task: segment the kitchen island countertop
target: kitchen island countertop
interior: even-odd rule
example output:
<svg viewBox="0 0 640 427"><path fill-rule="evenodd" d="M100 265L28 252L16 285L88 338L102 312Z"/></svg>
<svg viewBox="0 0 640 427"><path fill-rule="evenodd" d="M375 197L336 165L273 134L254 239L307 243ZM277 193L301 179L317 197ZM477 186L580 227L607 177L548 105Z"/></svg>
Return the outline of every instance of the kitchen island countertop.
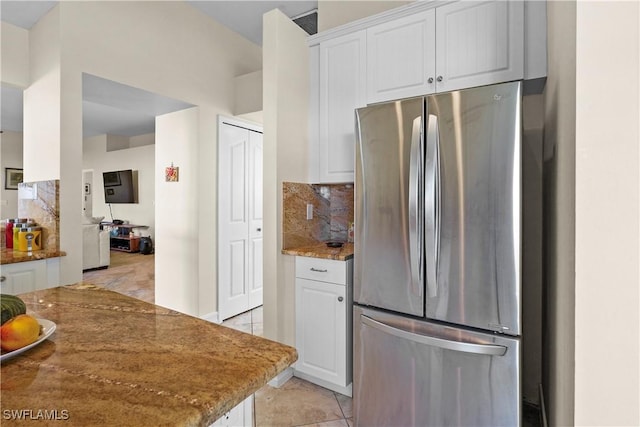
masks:
<svg viewBox="0 0 640 427"><path fill-rule="evenodd" d="M27 305L27 313L57 323L57 329L49 338L33 348L2 362L1 379L3 425L12 423L10 415L20 412L35 424L48 425L35 417L46 412L63 420L63 425L172 426L208 426L260 388L295 361L298 356L294 348L259 337L250 335L91 285L78 284L38 291L20 295Z"/></svg>

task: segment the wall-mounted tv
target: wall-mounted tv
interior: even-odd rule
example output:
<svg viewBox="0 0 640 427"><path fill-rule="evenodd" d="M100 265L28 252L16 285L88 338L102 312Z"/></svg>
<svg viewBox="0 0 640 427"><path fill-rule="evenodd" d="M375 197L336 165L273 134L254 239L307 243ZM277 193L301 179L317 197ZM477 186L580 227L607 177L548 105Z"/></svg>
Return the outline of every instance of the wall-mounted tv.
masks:
<svg viewBox="0 0 640 427"><path fill-rule="evenodd" d="M137 178L132 170L120 170L122 171L103 172L103 176L105 203L109 204L114 203L137 203L136 192L137 182L136 178Z"/></svg>

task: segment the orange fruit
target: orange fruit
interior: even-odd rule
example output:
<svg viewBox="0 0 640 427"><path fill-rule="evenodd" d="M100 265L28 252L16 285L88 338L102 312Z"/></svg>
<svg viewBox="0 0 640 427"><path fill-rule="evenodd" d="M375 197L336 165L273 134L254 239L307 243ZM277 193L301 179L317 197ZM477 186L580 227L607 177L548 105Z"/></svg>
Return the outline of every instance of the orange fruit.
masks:
<svg viewBox="0 0 640 427"><path fill-rule="evenodd" d="M3 350L12 351L28 345L36 341L40 334L40 326L37 320L32 316L25 314L21 314L9 320L2 325L0 329L0 345Z"/></svg>

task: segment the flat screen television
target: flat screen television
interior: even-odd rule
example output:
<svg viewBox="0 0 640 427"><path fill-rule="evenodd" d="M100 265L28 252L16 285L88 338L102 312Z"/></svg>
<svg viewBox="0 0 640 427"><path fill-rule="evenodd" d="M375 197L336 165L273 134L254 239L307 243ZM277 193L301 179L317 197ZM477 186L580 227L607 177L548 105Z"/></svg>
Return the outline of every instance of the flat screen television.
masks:
<svg viewBox="0 0 640 427"><path fill-rule="evenodd" d="M132 170L120 170L122 171L103 172L104 193L105 199L105 203L109 204L114 203L137 203L135 191L134 174Z"/></svg>

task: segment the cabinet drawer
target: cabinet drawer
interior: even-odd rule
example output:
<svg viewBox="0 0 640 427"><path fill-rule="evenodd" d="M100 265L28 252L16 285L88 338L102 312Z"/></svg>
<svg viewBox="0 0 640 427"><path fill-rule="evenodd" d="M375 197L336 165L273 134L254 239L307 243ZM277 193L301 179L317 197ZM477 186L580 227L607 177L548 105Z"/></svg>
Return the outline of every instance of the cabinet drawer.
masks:
<svg viewBox="0 0 640 427"><path fill-rule="evenodd" d="M296 259L296 277L319 281L345 285L347 284L347 261L341 261L307 257L302 257L298 256Z"/></svg>

